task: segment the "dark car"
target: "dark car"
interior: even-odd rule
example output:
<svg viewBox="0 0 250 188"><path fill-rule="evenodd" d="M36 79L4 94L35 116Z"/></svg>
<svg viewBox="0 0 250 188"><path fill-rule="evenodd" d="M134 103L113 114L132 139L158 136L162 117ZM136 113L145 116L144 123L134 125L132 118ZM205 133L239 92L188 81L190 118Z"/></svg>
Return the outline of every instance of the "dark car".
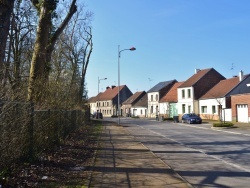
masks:
<svg viewBox="0 0 250 188"><path fill-rule="evenodd" d="M95 112L92 114L92 118L101 119L103 119L103 114L100 112Z"/></svg>
<svg viewBox="0 0 250 188"><path fill-rule="evenodd" d="M92 118L96 118L97 112L95 112L92 114L91 115Z"/></svg>
<svg viewBox="0 0 250 188"><path fill-rule="evenodd" d="M100 111L99 113L98 111L96 119L103 119L103 115Z"/></svg>
<svg viewBox="0 0 250 188"><path fill-rule="evenodd" d="M186 123L193 124L191 123L196 124L194 123L201 124L202 123L202 119L197 115L193 113L187 113L189 114L184 114L182 117L182 123Z"/></svg>

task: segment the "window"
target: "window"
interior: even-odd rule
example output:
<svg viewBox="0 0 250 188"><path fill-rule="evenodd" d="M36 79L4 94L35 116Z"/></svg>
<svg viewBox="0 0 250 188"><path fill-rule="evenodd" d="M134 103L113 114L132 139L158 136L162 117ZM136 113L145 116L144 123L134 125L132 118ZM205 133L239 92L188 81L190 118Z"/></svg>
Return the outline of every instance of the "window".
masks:
<svg viewBox="0 0 250 188"><path fill-rule="evenodd" d="M216 106L213 105L212 108L212 112L213 114L216 113Z"/></svg>
<svg viewBox="0 0 250 188"><path fill-rule="evenodd" d="M151 113L153 113L153 106L151 106Z"/></svg>
<svg viewBox="0 0 250 188"><path fill-rule="evenodd" d="M188 89L188 98L191 98L191 89Z"/></svg>
<svg viewBox="0 0 250 188"><path fill-rule="evenodd" d="M185 104L182 104L182 112L184 115L185 111Z"/></svg>
<svg viewBox="0 0 250 188"><path fill-rule="evenodd" d="M153 95L151 95L151 101L153 101Z"/></svg>
<svg viewBox="0 0 250 188"><path fill-rule="evenodd" d="M141 114L142 116L143 112L141 109Z"/></svg>
<svg viewBox="0 0 250 188"><path fill-rule="evenodd" d="M182 98L185 98L185 90L183 88L182 93Z"/></svg>
<svg viewBox="0 0 250 188"><path fill-rule="evenodd" d="M189 104L188 109L188 113L191 113L191 106Z"/></svg>
<svg viewBox="0 0 250 188"><path fill-rule="evenodd" d="M109 102L107 102L107 106L109 106Z"/></svg>
<svg viewBox="0 0 250 188"><path fill-rule="evenodd" d="M156 101L158 101L158 94L156 94L156 98L155 96Z"/></svg>
<svg viewBox="0 0 250 188"><path fill-rule="evenodd" d="M207 113L207 106L201 106L201 112L203 113Z"/></svg>

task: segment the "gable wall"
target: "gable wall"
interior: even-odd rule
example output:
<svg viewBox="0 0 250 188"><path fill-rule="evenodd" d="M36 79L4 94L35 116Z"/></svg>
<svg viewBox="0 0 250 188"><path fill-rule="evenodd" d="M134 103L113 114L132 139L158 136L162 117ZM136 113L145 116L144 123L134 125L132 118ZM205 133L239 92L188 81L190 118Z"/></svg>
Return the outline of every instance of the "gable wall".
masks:
<svg viewBox="0 0 250 188"><path fill-rule="evenodd" d="M223 76L213 69L210 71L204 76L193 86L194 88L194 99L198 99L214 86L221 80L224 80L225 78Z"/></svg>
<svg viewBox="0 0 250 188"><path fill-rule="evenodd" d="M231 96L231 100L232 104L231 109L232 107L232 120L235 121L237 120L237 105L240 104L247 104L248 106L248 117L250 117L250 94L243 94L241 95L235 95Z"/></svg>

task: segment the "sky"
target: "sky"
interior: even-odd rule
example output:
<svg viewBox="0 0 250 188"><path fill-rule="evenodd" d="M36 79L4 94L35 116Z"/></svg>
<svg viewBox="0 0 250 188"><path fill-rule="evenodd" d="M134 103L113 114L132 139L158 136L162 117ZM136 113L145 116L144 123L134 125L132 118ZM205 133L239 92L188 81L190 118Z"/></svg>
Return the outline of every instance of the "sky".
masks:
<svg viewBox="0 0 250 188"><path fill-rule="evenodd" d="M108 78L105 80L100 80L99 91L104 92L107 86L118 85L118 45L120 50L136 47L135 51L126 50L121 52L120 61L120 85L127 85L133 94L138 91L147 91L158 83L175 79L178 81L184 81L193 75L196 69L202 69L213 68L227 78L238 75L241 70L246 74L250 73L250 0L84 0L88 10L94 13L92 24L93 44L93 50L87 71L86 80L88 93L88 97L96 96L98 92L98 79Z"/></svg>

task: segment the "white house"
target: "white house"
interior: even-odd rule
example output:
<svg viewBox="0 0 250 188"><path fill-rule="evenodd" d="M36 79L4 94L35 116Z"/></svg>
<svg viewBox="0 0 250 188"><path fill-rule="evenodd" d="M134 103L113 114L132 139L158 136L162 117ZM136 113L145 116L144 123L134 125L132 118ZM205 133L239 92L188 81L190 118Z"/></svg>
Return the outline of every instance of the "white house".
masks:
<svg viewBox="0 0 250 188"><path fill-rule="evenodd" d="M144 94L146 95L142 95L144 96L138 100L131 108L131 110L134 116L143 117L147 117L148 111L148 106L147 102L148 102L147 94Z"/></svg>
<svg viewBox="0 0 250 188"><path fill-rule="evenodd" d="M159 107L159 103L161 98L168 92L175 82L178 82L175 80L171 80L169 81L161 82L156 85L147 92L148 100L148 117L155 117L160 114Z"/></svg>
<svg viewBox="0 0 250 188"><path fill-rule="evenodd" d="M179 115L181 115L185 113L194 113L199 114L200 112L199 107L199 103L198 99L208 91L221 80L225 79L225 77L224 77L214 69L212 68L208 68L210 69L205 69L201 70L197 69L195 70L195 74L188 79L182 84L178 87L177 91L178 95L178 101L177 106Z"/></svg>
<svg viewBox="0 0 250 188"><path fill-rule="evenodd" d="M205 94L199 99L199 103L200 115L203 119L208 119L219 120L232 121L231 100L231 95L234 94L241 94L241 92L245 90L242 88L247 88L246 83L250 81L250 75L246 75L244 76L242 71L240 71L238 76L233 77L233 78L222 80L212 88Z"/></svg>

